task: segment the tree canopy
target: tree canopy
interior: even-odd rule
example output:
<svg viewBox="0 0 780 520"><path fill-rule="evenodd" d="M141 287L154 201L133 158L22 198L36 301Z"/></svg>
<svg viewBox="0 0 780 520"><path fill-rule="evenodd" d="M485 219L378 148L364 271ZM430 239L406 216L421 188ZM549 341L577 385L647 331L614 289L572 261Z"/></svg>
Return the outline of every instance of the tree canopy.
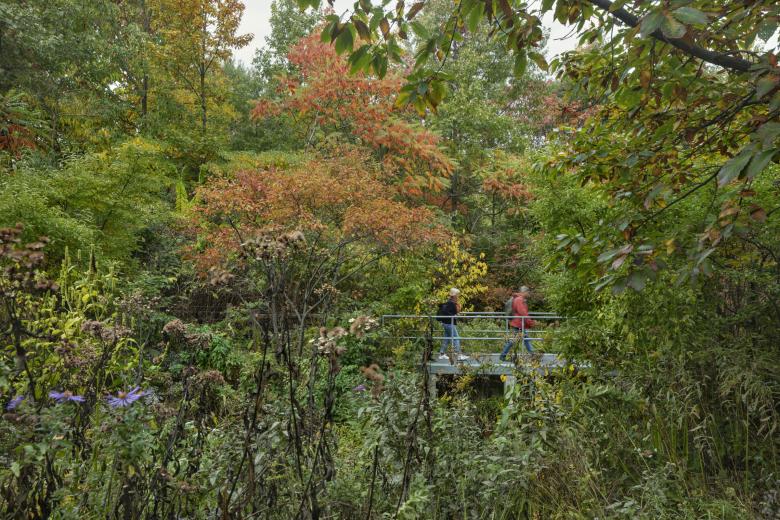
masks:
<svg viewBox="0 0 780 520"><path fill-rule="evenodd" d="M780 85L777 2L705 0L357 0L341 13L322 0L270 0L269 28L246 27L244 2L236 0L30 0L0 4L0 517L14 519L486 519L775 519L779 517L780 335ZM548 47L550 18L567 27L578 48L556 55ZM252 42L251 32L267 34L250 65L234 55ZM458 312L446 325L436 314Z"/></svg>

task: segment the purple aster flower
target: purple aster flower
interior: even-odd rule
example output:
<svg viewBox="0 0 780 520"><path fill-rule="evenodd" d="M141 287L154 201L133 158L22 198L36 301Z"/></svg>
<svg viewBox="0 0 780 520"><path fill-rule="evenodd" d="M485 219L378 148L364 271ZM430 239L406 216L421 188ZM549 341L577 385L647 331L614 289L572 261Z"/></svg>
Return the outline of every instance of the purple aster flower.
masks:
<svg viewBox="0 0 780 520"><path fill-rule="evenodd" d="M13 398L10 401L7 405L6 408L7 411L15 410L19 405L25 398L26 397L22 395L18 395Z"/></svg>
<svg viewBox="0 0 780 520"><path fill-rule="evenodd" d="M146 392L140 390L140 387L136 387L127 392L122 391L118 392L116 396L107 396L108 404L113 408L125 407L130 405L137 400L146 394Z"/></svg>
<svg viewBox="0 0 780 520"><path fill-rule="evenodd" d="M363 384L361 384L353 388L353 391L356 392L363 392L367 390L366 386Z"/></svg>
<svg viewBox="0 0 780 520"><path fill-rule="evenodd" d="M52 391L49 393L49 397L56 400L59 403L64 403L69 401L76 402L84 402L84 396L75 395L71 392L66 390L67 391L60 392Z"/></svg>

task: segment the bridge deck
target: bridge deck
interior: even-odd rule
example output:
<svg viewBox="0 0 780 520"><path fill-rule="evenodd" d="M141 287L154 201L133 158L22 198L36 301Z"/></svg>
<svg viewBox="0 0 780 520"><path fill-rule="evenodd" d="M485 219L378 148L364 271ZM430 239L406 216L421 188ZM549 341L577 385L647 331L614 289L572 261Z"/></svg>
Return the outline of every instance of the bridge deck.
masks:
<svg viewBox="0 0 780 520"><path fill-rule="evenodd" d="M513 375L518 371L527 371L536 370L541 372L566 366L567 362L554 353L541 353L521 354L517 365L509 361L500 361L498 353L475 353L470 355L470 359L452 363L448 360L441 360L435 359L427 364L428 372L435 375L468 373L479 375Z"/></svg>
<svg viewBox="0 0 780 520"><path fill-rule="evenodd" d="M436 359L428 363L426 367L429 373L429 392L434 399L437 394L437 385L438 377L444 375L451 375L470 374L488 376L504 376L504 387L506 393L516 382L516 373L521 372L527 372L536 371L543 374L551 370L565 367L569 365L567 361L553 353L528 353L520 354L517 364L507 361L501 361L498 353L472 353L469 359L452 363L448 360L440 360Z"/></svg>

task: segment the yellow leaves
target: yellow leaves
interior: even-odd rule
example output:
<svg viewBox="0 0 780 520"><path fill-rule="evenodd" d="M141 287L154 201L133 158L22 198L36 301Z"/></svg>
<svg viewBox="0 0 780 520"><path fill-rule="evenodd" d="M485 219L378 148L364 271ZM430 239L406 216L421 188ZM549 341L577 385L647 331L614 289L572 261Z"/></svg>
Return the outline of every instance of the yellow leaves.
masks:
<svg viewBox="0 0 780 520"><path fill-rule="evenodd" d="M456 379L455 384L455 389L459 392L463 392L468 389L470 385L474 382L474 374L464 374Z"/></svg>
<svg viewBox="0 0 780 520"><path fill-rule="evenodd" d="M488 267L483 260L485 256L483 252L478 257L473 255L463 248L459 240L453 238L441 251L442 261L436 270L434 280L435 289L433 294L437 301L447 300L449 288L456 287L461 290L460 300L465 311L470 307L466 303L472 298L485 292L488 288L479 282L487 275Z"/></svg>

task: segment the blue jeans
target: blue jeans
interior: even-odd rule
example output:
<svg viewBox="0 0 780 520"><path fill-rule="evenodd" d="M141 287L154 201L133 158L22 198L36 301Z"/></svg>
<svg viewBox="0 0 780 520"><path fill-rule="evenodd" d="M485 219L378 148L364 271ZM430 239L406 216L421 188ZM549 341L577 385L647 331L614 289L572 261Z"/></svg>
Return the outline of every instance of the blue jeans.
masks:
<svg viewBox="0 0 780 520"><path fill-rule="evenodd" d="M444 339L442 339L442 345L440 351L440 355L445 353L447 348L448 342L452 343L454 349L457 354L461 354L460 339L456 326L453 324L446 323L442 323L444 330Z"/></svg>
<svg viewBox="0 0 780 520"><path fill-rule="evenodd" d="M515 339L509 339L505 344L502 352L500 358L502 360L504 360L512 347L514 343ZM534 351L531 344L533 342L528 337L527 333L523 333L523 342L526 349L529 353ZM521 333L521 329L516 327L512 327L513 332L515 336L519 335Z"/></svg>

